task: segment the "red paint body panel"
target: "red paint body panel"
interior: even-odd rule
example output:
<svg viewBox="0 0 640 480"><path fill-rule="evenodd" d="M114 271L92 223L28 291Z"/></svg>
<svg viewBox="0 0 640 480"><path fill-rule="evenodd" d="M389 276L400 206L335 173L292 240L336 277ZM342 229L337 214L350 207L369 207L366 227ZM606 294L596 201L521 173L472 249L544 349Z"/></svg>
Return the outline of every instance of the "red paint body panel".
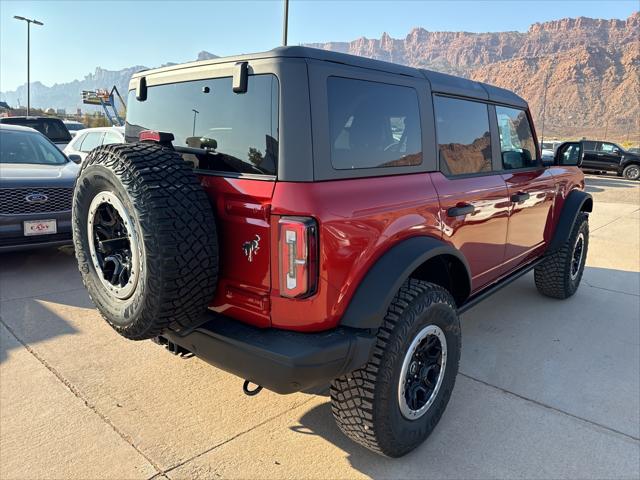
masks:
<svg viewBox="0 0 640 480"><path fill-rule="evenodd" d="M270 326L270 318L271 260L269 254L271 250L270 225L270 204L276 181L249 180L215 176L201 176L201 182L215 207L220 257L219 281L215 296L210 305L213 310L254 325L264 327ZM256 239L256 234L259 238L259 248L253 255L250 263L243 249L243 244Z"/></svg>
<svg viewBox="0 0 640 480"><path fill-rule="evenodd" d="M505 252L505 262L500 273L505 273L528 262L543 251L546 245L550 240L549 233L545 228L548 223L552 223L554 210L553 210L556 188L554 176L545 168L511 173L504 173L502 176L508 188L510 196L520 193L529 193L529 199L516 203L512 203L510 208L509 229Z"/></svg>
<svg viewBox="0 0 640 480"><path fill-rule="evenodd" d="M276 216L281 215L313 216L318 222L320 238L320 278L317 293L308 299L287 299L279 296L277 268L272 268L272 287L271 306L272 326L301 331L317 331L336 327L360 281L379 257L395 244L411 236L424 235L441 238L438 214L439 203L429 174L417 174L311 183L292 183L278 182L273 196L272 215L272 226L277 223ZM277 265L277 252L272 250L272 265Z"/></svg>
<svg viewBox="0 0 640 480"><path fill-rule="evenodd" d="M495 281L501 273L501 267L504 261L510 209L511 205L506 184L500 175L475 176L463 178L448 178L440 172L432 174L433 181L439 196L441 206L440 215L443 220L443 239L462 252L469 264L472 278L472 293ZM462 203L467 203L475 206L475 213L466 216L452 217L447 216L447 210Z"/></svg>
<svg viewBox="0 0 640 480"><path fill-rule="evenodd" d="M552 167L533 171L450 179L438 172L430 173L308 183L279 182L210 176L201 176L201 182L215 206L220 246L220 272L217 292L210 305L213 310L252 325L310 332L326 330L336 327L362 279L378 259L397 243L414 236L429 236L442 239L461 251L468 261L472 275L472 293L476 293L511 272L524 262L541 253L552 237L564 200L571 190L584 188L583 176L577 167ZM316 292L308 298L296 299L282 297L279 292L278 225L281 216L308 216L317 220L319 236L319 279ZM462 203L471 203L476 209L473 214L461 217L448 217L447 210ZM250 261L242 246L258 235L259 247ZM518 206L512 203L509 196L520 191L529 192L530 198Z"/></svg>
<svg viewBox="0 0 640 480"><path fill-rule="evenodd" d="M554 166L547 169L554 178L556 189L553 207L553 220L546 225L545 238L550 240L554 234L566 197L574 190L584 190L585 186L584 175L579 167L565 166Z"/></svg>

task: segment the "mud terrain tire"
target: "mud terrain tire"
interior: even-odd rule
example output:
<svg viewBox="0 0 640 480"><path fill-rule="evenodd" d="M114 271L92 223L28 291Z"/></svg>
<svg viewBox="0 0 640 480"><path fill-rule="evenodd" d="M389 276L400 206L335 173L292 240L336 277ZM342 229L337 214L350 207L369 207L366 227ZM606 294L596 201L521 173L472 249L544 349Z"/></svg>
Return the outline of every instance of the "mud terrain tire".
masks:
<svg viewBox="0 0 640 480"><path fill-rule="evenodd" d="M200 322L215 291L218 271L218 249L215 220L207 195L189 166L176 152L152 143L107 145L93 150L83 163L76 184L73 200L72 227L76 255L83 282L92 300L106 321L122 336L134 340L154 338L168 329L183 330Z"/></svg>
<svg viewBox="0 0 640 480"><path fill-rule="evenodd" d="M362 368L333 381L330 390L333 415L341 431L354 441L375 452L390 457L399 457L416 448L428 437L439 421L449 401L457 377L461 348L461 338L460 325L454 301L450 293L439 286L419 280L409 279L394 297L377 335L377 342L369 362ZM400 389L400 380L406 390L409 379L403 373L407 357L413 365L413 357L408 354L424 330L435 327L446 340L444 351L445 355L441 357L441 365L445 365L442 381L429 398L433 399L419 415L409 419L403 411Z"/></svg>
<svg viewBox="0 0 640 480"><path fill-rule="evenodd" d="M576 219L573 229L569 237L558 251L547 256L547 258L534 269L534 276L536 287L541 294L555 299L565 299L571 296L577 291L583 275L588 250L589 234L588 215L581 211ZM577 256L576 248L582 248L581 253Z"/></svg>

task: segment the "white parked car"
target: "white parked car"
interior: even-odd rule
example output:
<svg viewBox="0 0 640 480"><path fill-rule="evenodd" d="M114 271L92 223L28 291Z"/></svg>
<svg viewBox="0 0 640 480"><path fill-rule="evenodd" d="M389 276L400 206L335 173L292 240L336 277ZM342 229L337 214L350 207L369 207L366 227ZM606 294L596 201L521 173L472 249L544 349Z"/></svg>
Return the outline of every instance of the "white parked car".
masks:
<svg viewBox="0 0 640 480"><path fill-rule="evenodd" d="M99 146L104 145L118 143L124 143L124 127L98 127L79 130L74 137L69 143L64 150L65 155L79 155L84 160L91 150Z"/></svg>

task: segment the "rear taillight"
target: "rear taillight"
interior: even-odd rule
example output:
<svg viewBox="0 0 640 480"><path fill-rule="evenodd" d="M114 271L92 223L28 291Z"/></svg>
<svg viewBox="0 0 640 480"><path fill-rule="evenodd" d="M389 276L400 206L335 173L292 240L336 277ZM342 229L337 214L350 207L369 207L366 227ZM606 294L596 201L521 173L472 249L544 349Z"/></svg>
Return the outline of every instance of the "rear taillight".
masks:
<svg viewBox="0 0 640 480"><path fill-rule="evenodd" d="M316 223L313 219L304 217L282 217L279 222L279 242L280 292L283 297L299 297L308 296L314 293L317 285L318 271L318 235Z"/></svg>

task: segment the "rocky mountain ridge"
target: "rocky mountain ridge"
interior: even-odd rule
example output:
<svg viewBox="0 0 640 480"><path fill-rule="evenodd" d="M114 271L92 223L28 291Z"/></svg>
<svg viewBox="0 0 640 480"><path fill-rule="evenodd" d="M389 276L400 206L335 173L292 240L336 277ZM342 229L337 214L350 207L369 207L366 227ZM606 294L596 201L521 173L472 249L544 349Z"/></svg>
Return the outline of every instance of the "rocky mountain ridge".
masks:
<svg viewBox="0 0 640 480"><path fill-rule="evenodd" d="M606 136L618 140L629 138L640 140L640 13L636 12L625 20L608 20L579 17L532 24L526 32L511 31L487 33L453 32L432 32L422 28L412 29L405 38L396 39L385 33L378 39L360 38L350 42L334 42L308 45L315 47L450 73L501 86L515 91L529 101L540 136L543 126L546 137ZM117 86L121 93L126 92L131 74L148 67L136 66L117 71L98 68L82 80L47 87L38 82L32 84L32 104L38 107L66 108L69 112L83 106L80 99L80 90ZM26 89L23 85L15 91L0 93L0 99L14 106L26 99ZM203 50L197 55L198 60L216 58L213 54ZM545 115L541 114L546 91Z"/></svg>
<svg viewBox="0 0 640 480"><path fill-rule="evenodd" d="M569 18L534 24L525 32L470 33L466 32L432 32L416 27L403 39L394 39L385 33L378 39L359 38L351 42L332 42L310 46L459 75L513 90L529 101L540 135L543 124L547 136L572 138L586 136L605 136L618 139L640 138L640 13L636 12L625 20L605 20L582 17ZM546 114L542 114L546 88Z"/></svg>

